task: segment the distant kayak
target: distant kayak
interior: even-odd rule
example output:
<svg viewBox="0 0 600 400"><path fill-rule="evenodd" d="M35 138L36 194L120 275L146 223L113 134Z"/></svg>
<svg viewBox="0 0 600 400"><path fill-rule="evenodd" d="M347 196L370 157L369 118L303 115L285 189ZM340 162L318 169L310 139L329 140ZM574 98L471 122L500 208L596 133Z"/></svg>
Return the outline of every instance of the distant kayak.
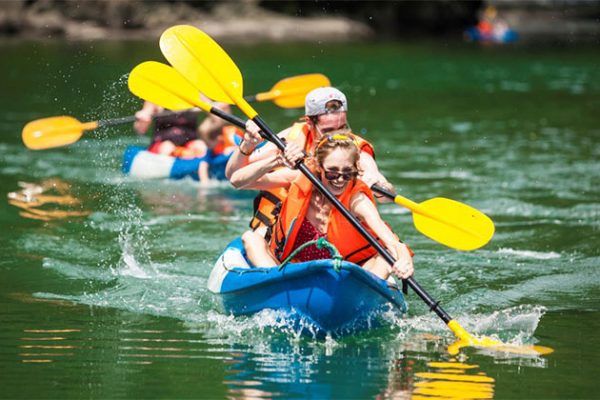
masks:
<svg viewBox="0 0 600 400"><path fill-rule="evenodd" d="M343 261L340 269L336 270L333 260L329 259L287 264L284 268L267 268L251 266L246 258L241 239L238 238L229 244L219 257L209 277L208 287L211 292L218 294L225 312L236 316L253 314L266 309L270 309L285 312L293 323L309 324L313 332L340 334L362 330L376 326L379 313L395 308L401 312L406 312L407 308L403 295L396 284L381 279L357 265Z"/></svg>
<svg viewBox="0 0 600 400"><path fill-rule="evenodd" d="M474 26L464 31L464 36L466 40L471 42L492 43L502 44L505 43L512 43L517 41L519 37L518 33L512 29L508 29L488 32L483 31L476 26Z"/></svg>
<svg viewBox="0 0 600 400"><path fill-rule="evenodd" d="M184 159L150 152L144 147L138 146L128 146L123 156L122 172L133 177L145 179L180 179L188 177L198 181L198 169L201 162L206 161L209 165L209 174L211 179L220 180L225 180L225 167L230 156L223 154L215 156L210 152L205 156L201 158Z"/></svg>

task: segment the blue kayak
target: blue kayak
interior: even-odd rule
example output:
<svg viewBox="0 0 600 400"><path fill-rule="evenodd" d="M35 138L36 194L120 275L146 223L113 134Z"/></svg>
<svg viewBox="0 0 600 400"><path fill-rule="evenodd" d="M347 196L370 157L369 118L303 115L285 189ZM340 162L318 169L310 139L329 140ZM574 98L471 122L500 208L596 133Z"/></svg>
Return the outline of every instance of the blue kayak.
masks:
<svg viewBox="0 0 600 400"><path fill-rule="evenodd" d="M122 168L123 173L137 178L150 179L158 179L162 178L179 179L189 177L198 181L198 169L201 162L206 161L209 165L209 175L212 179L221 180L225 180L225 167L229 159L230 155L214 155L210 152L205 156L201 158L185 159L152 153L148 151L145 147L137 146L128 146L124 154Z"/></svg>
<svg viewBox="0 0 600 400"><path fill-rule="evenodd" d="M492 34L482 32L475 26L469 28L464 32L464 36L466 40L471 42L494 43L502 44L507 43L514 43L519 39L519 35L516 31L509 29L500 33L496 33Z"/></svg>
<svg viewBox="0 0 600 400"><path fill-rule="evenodd" d="M208 286L209 290L219 295L224 311L234 315L249 315L267 309L271 309L285 312L293 322L309 323L319 333L342 334L376 326L376 316L382 312L395 308L402 312L406 312L407 308L403 295L396 284L379 278L357 265L343 261L339 270L334 267L334 261L329 259L287 264L283 269L256 267L250 265L246 258L241 239L238 238L229 244L219 257L209 277Z"/></svg>

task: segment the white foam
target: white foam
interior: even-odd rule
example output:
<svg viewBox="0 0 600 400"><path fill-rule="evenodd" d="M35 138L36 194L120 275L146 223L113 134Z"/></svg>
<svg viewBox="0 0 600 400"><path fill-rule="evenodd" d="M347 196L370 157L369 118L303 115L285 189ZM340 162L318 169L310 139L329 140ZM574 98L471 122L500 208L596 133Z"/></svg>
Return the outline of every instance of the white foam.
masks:
<svg viewBox="0 0 600 400"><path fill-rule="evenodd" d="M555 259L562 257L559 253L553 252L541 252L526 250L517 250L509 248L500 248L497 253L504 254L515 256L521 258L530 258L542 260Z"/></svg>
<svg viewBox="0 0 600 400"><path fill-rule="evenodd" d="M145 279L149 279L150 277L140 266L136 260L133 254L125 253L122 256L123 263L127 267L120 271L120 274L126 276L131 276L136 278Z"/></svg>

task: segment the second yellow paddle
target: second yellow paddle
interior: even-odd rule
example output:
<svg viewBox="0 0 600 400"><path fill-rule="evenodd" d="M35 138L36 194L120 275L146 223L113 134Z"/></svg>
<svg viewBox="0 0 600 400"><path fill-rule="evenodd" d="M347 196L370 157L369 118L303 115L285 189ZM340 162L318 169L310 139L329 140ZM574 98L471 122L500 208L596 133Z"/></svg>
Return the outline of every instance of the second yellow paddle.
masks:
<svg viewBox="0 0 600 400"><path fill-rule="evenodd" d="M118 118L87 122L81 122L72 116L55 116L32 121L25 125L22 132L22 140L26 147L33 150L41 150L65 146L77 142L82 136L84 132L103 127L132 123L136 120L135 116L130 116ZM257 94L249 97L249 101L272 101L278 106L284 108L296 108L304 106L304 98L309 91L321 86L327 86L331 83L328 78L321 74L305 74L282 79L273 86L270 91ZM183 107L179 103L177 107L164 107L172 110L183 110L193 106ZM157 117L171 115L173 111L165 111L154 116ZM149 100L157 104L161 102ZM144 96L139 96L147 100Z"/></svg>

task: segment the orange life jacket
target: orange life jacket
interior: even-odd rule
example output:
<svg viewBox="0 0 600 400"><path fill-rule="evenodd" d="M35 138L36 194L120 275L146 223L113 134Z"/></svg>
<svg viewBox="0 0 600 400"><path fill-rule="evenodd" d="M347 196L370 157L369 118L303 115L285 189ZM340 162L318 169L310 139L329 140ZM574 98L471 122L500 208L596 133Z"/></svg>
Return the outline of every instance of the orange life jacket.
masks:
<svg viewBox="0 0 600 400"><path fill-rule="evenodd" d="M254 215L250 223L250 228L255 229L265 225L268 228L272 227L276 220L280 209L281 200L287 196L287 190L282 188L261 191L254 200ZM314 143L316 135L306 122L293 124L286 140L299 142L304 137L304 151L308 153L314 148ZM365 152L375 158L373 146L367 141L355 135L355 139L359 150Z"/></svg>
<svg viewBox="0 0 600 400"><path fill-rule="evenodd" d="M218 140L217 144L212 150L214 155L220 155L226 153L228 149L236 148L235 147L238 143L235 138L237 136L242 139L244 132L235 126L231 125L227 125L222 128L222 132Z"/></svg>
<svg viewBox="0 0 600 400"><path fill-rule="evenodd" d="M280 215L274 226L270 243L270 247L276 257L282 262L292 252L298 233L307 213L314 188L311 182L305 176L301 176L291 184L288 195L283 202ZM376 249L369 244L363 237L338 210L334 207L331 212L328 223L326 239L337 248L345 260L358 264L362 263L377 253ZM353 196L361 192L366 194L373 203L375 203L371 190L363 181L357 179L350 182L343 193L338 198L347 210ZM366 230L374 236L373 232L365 225Z"/></svg>
<svg viewBox="0 0 600 400"><path fill-rule="evenodd" d="M212 150L214 157L228 152L228 148L232 152L234 148L238 145L239 141L237 143L235 137L239 135L240 141L243 136L243 131L236 127L231 125L227 125L222 128L221 133L218 138L216 146ZM197 157L192 150L188 146L194 141L190 141L184 145L175 147L170 155L174 157L189 159ZM154 152L158 151L153 151L151 146L149 151Z"/></svg>

